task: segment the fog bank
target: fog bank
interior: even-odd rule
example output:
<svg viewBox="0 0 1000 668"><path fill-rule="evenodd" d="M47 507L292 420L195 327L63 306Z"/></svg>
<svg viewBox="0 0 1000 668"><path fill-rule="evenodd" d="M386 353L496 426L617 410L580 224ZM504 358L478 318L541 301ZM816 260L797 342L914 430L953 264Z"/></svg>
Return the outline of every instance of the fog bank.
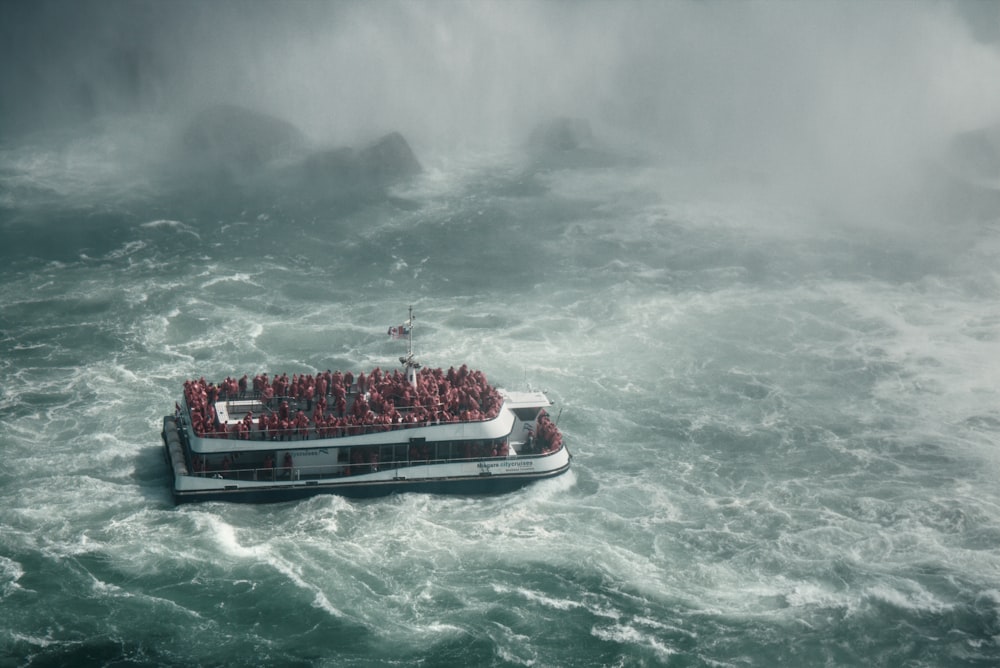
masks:
<svg viewBox="0 0 1000 668"><path fill-rule="evenodd" d="M1 76L0 131L8 142L20 134L118 114L152 114L181 123L211 104L237 104L287 119L319 145L352 144L397 129L418 151L486 150L523 141L538 122L561 114L588 119L600 139L663 159L750 169L800 190L833 193L867 202L889 191L901 198L957 134L1000 121L1000 54L992 24L1000 21L999 6L988 3L916 2L883 3L523 2L374 3L162 2L148 1L6 3L0 10Z"/></svg>

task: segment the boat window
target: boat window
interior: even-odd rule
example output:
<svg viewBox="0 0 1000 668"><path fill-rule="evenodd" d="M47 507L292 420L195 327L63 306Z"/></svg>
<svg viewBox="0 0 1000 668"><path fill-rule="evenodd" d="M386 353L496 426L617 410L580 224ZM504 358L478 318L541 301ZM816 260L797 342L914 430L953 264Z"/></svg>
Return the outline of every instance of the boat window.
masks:
<svg viewBox="0 0 1000 668"><path fill-rule="evenodd" d="M537 416L539 411L539 407L528 407L524 408L518 408L514 409L515 415L522 421L529 421L534 420Z"/></svg>

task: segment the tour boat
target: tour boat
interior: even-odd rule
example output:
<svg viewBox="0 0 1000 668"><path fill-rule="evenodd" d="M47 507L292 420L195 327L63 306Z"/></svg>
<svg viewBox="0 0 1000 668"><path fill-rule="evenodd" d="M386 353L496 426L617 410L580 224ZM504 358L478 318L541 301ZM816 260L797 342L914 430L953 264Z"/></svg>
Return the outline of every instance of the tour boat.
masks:
<svg viewBox="0 0 1000 668"><path fill-rule="evenodd" d="M423 367L413 359L413 311L404 325L389 328L389 337L408 340L408 354L399 358L402 368L387 372L375 367L367 375L329 371L270 377L266 374L211 383L202 379L185 381L183 399L163 421L162 438L173 481L173 496L176 503L213 500L260 502L291 500L329 492L352 497L372 497L407 491L460 494L488 494L514 490L536 480L563 475L569 468L571 458L557 426L547 412L552 402L538 390L510 391L491 386L483 373L463 366L446 370Z"/></svg>

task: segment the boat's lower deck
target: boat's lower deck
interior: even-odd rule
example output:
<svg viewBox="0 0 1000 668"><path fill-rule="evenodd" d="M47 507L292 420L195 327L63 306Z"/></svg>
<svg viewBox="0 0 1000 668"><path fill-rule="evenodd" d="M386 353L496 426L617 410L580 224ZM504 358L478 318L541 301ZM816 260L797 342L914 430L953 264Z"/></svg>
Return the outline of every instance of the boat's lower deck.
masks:
<svg viewBox="0 0 1000 668"><path fill-rule="evenodd" d="M271 503L297 500L323 494L333 494L350 498L374 498L405 492L447 495L478 496L507 493L524 487L536 481L560 476L569 470L568 461L556 469L533 474L501 475L480 474L476 476L412 478L399 477L386 480L347 479L333 482L328 480L280 482L269 485L251 485L233 482L218 486L193 489L174 489L173 495L175 503L222 501L246 503Z"/></svg>
<svg viewBox="0 0 1000 668"><path fill-rule="evenodd" d="M290 443L274 443L275 450L258 450L230 453L206 471L204 459L190 450L187 436L175 417L164 418L163 440L174 478L174 495L176 501L219 499L250 501L281 500L321 493L335 493L353 496L375 496L403 491L468 494L503 492L541 478L551 477L569 470L569 454L564 447L530 454L526 442L423 442L406 445L392 444L357 447L325 447L318 440L315 448L290 448ZM309 465L310 458L323 463Z"/></svg>

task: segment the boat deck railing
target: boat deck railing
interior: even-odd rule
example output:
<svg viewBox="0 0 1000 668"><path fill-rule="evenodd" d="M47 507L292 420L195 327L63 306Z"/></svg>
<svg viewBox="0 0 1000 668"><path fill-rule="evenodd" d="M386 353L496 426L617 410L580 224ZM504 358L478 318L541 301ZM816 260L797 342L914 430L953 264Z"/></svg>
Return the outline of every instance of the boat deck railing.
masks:
<svg viewBox="0 0 1000 668"><path fill-rule="evenodd" d="M195 435L199 438L228 440L271 441L280 442L313 440L363 435L393 431L451 424L472 424L486 422L495 419L496 415L479 419L461 419L457 417L444 421L438 419L408 422L369 422L336 426L318 425L311 421L307 426L282 428L271 428L261 429L257 421L253 421L246 432L236 432L232 428L244 421L233 419L221 424L217 430ZM399 410L402 415L407 414Z"/></svg>
<svg viewBox="0 0 1000 668"><path fill-rule="evenodd" d="M223 428L233 427L241 422L249 410L254 414L254 427L257 427L257 418L262 413L266 415L278 414L283 403L288 406L289 418L302 410L309 420L310 428L315 428L311 413L318 399L309 400L292 396L283 395L264 398L257 392L248 391L233 395L223 395L214 403L225 408L226 421L218 421ZM444 421L436 420L384 424L364 422L360 424L338 427L342 429L349 429L355 426L401 428L411 428L442 423L472 423L488 421L495 418L502 406L498 405L491 413L485 413L477 408L481 417L466 417L459 413L449 413L450 419ZM329 404L323 417L337 417L350 419L353 405L356 400L368 396L365 392L353 391L347 395L348 400L343 413L338 415ZM394 411L404 418L418 411L419 406L394 406ZM370 410L370 415L376 417L383 414ZM437 403L434 410L443 409L443 403ZM287 431L295 431L294 427Z"/></svg>

